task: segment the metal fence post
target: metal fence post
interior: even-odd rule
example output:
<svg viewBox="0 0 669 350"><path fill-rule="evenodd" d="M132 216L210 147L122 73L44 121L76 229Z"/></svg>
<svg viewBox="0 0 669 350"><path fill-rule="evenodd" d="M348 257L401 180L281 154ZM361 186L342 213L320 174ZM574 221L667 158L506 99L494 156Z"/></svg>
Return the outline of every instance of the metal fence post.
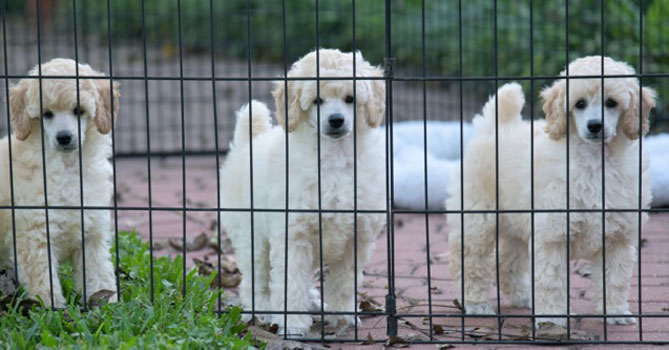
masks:
<svg viewBox="0 0 669 350"><path fill-rule="evenodd" d="M393 187L393 141L392 102L392 80L394 76L394 66L395 60L391 55L391 19L390 0L385 0L385 24L386 54L384 58L384 76L386 83L386 100L387 126L386 130L387 142L386 146L387 152L386 158L387 166L387 175L389 180L386 184L390 202L387 201L388 235L387 247L388 269L388 291L385 308L388 315L387 322L387 336L397 336L396 299L394 285L394 280L395 276L394 271L394 215L391 202L394 202Z"/></svg>

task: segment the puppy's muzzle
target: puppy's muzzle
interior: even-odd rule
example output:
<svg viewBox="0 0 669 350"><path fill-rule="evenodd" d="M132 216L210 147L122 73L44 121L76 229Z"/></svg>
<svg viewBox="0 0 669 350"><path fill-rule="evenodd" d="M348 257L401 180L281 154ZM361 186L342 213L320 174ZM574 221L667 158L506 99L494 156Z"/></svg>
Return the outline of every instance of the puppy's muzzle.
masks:
<svg viewBox="0 0 669 350"><path fill-rule="evenodd" d="M587 126L588 131L592 134L597 134L601 131L603 126L600 120L593 119L588 121Z"/></svg>
<svg viewBox="0 0 669 350"><path fill-rule="evenodd" d="M73 134L69 131L65 130L63 131L59 131L56 135L56 140L58 144L60 150L70 151L76 148L76 146L72 139L74 139Z"/></svg>
<svg viewBox="0 0 669 350"><path fill-rule="evenodd" d="M343 114L339 113L333 113L328 118L328 126L325 134L333 138L339 138L347 133L345 126L345 118Z"/></svg>

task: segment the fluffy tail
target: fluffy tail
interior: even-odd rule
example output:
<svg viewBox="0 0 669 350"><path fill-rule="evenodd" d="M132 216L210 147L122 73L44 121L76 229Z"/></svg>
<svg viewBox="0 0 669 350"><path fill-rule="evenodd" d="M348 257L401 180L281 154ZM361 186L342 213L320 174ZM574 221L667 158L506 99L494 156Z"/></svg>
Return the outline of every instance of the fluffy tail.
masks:
<svg viewBox="0 0 669 350"><path fill-rule="evenodd" d="M518 83L513 82L504 85L498 89L497 94L490 97L488 101L484 106L482 111L482 115L477 115L473 122L479 129L494 130L496 117L497 115L498 124L501 124L521 120L520 113L524 105L525 100L522 88ZM500 99L496 104L496 98ZM496 114L496 107L498 110Z"/></svg>
<svg viewBox="0 0 669 350"><path fill-rule="evenodd" d="M260 101L252 100L250 105L246 104L236 112L236 116L237 120L232 141L231 146L238 146L246 144L249 142L249 125L252 124L251 130L252 138L267 131L271 128L270 116L270 112L266 105Z"/></svg>

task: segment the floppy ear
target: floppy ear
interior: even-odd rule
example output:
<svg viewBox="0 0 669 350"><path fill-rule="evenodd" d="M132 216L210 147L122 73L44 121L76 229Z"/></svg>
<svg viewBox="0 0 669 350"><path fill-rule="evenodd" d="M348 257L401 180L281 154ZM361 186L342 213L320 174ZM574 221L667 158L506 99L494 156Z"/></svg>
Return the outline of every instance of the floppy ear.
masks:
<svg viewBox="0 0 669 350"><path fill-rule="evenodd" d="M541 92L541 96L544 102L543 105L543 109L546 120L546 125L544 131L548 134L550 138L557 141L566 135L567 130L566 126L567 122L567 118L565 100L565 84L563 80L559 80L550 87L545 89Z"/></svg>
<svg viewBox="0 0 669 350"><path fill-rule="evenodd" d="M279 81L275 83L275 87L272 93L275 100L277 122L286 132L293 132L297 127L299 121L305 113L300 106L301 87L298 87L298 82L292 81L287 81L288 92L288 96L286 100L286 81ZM286 101L288 102L288 119L286 123Z"/></svg>
<svg viewBox="0 0 669 350"><path fill-rule="evenodd" d="M368 80L368 97L365 106L365 116L367 123L370 127L375 128L379 126L383 120L386 104L386 95L385 80ZM365 68L363 72L364 76L369 77L383 77L383 70L377 67L374 67L365 62Z"/></svg>
<svg viewBox="0 0 669 350"><path fill-rule="evenodd" d="M638 139L640 135L639 128L639 88L635 87L630 93L631 99L628 109L622 114L621 125L623 133L631 140ZM641 134L642 136L647 134L649 130L649 115L650 111L655 105L656 92L652 89L648 87L641 87L641 111L642 115L641 124Z"/></svg>
<svg viewBox="0 0 669 350"><path fill-rule="evenodd" d="M18 84L10 88L10 95L9 99L11 119L15 135L17 139L23 141L30 135L32 127L32 123L29 116L26 112L26 96L29 85L28 80L21 80Z"/></svg>
<svg viewBox="0 0 669 350"><path fill-rule="evenodd" d="M96 103L96 114L94 118L98 131L102 134L107 134L111 131L112 123L112 115L115 119L117 117L120 103L120 86L118 82L113 82L110 87L110 81L106 79L95 79L95 85L98 91L98 97Z"/></svg>

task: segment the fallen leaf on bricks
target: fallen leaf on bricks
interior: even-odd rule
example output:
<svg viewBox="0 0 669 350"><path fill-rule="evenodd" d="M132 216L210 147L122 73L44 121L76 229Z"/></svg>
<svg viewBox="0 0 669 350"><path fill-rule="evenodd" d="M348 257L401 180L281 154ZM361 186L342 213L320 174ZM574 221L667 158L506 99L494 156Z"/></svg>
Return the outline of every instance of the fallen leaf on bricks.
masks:
<svg viewBox="0 0 669 350"><path fill-rule="evenodd" d="M640 243L640 247L642 248L646 247L648 243L648 239L644 238L642 238Z"/></svg>
<svg viewBox="0 0 669 350"><path fill-rule="evenodd" d="M438 287L434 286L431 288L432 294L443 294L443 291Z"/></svg>
<svg viewBox="0 0 669 350"><path fill-rule="evenodd" d="M437 349L440 350L452 349L456 347L455 346L451 344L440 344L436 345Z"/></svg>
<svg viewBox="0 0 669 350"><path fill-rule="evenodd" d="M246 331L251 334L251 337L261 342L269 343L269 342L282 340L281 337L258 326L249 326Z"/></svg>
<svg viewBox="0 0 669 350"><path fill-rule="evenodd" d="M154 241L152 245L152 249L155 251L156 250L160 250L165 249L168 245L169 243L165 241Z"/></svg>
<svg viewBox="0 0 669 350"><path fill-rule="evenodd" d="M592 269L591 265L587 264L588 263L584 263L582 264L576 268L575 273L585 278L589 278L590 277L592 273Z"/></svg>
<svg viewBox="0 0 669 350"><path fill-rule="evenodd" d="M465 330L465 335L466 335L472 338L479 339L483 339L490 340L494 339L493 337L497 332L491 328L487 327L466 327Z"/></svg>
<svg viewBox="0 0 669 350"><path fill-rule="evenodd" d="M362 311L371 312L381 311L383 310L382 305L381 303L374 299L374 298L363 292L359 293L360 303L359 302L359 307Z"/></svg>
<svg viewBox="0 0 669 350"><path fill-rule="evenodd" d="M566 340L568 335L566 328L560 326L552 323L540 323L536 330L536 338L543 340ZM592 335L590 335L586 332L574 329L572 329L571 339L576 340L595 340L591 339Z"/></svg>
<svg viewBox="0 0 669 350"><path fill-rule="evenodd" d="M208 242L207 243L207 247L216 251L216 252L220 252L221 251L219 247L218 241L218 237L216 236L209 238Z"/></svg>
<svg viewBox="0 0 669 350"><path fill-rule="evenodd" d="M453 303L456 308L461 311L465 311L464 310L460 303L459 304L459 300L457 298L453 300Z"/></svg>
<svg viewBox="0 0 669 350"><path fill-rule="evenodd" d="M304 343L298 341L288 340L278 340L276 341L268 342L266 349L269 350L324 350L328 348L316 344L312 344Z"/></svg>
<svg viewBox="0 0 669 350"><path fill-rule="evenodd" d="M109 302L109 299L113 297L116 293L116 292L108 290L99 290L93 294L88 298L88 302L89 308L92 308L99 307Z"/></svg>
<svg viewBox="0 0 669 350"><path fill-rule="evenodd" d="M360 310L368 312L382 311L382 309L372 305L369 301L364 300L362 301L361 301L359 306Z"/></svg>
<svg viewBox="0 0 669 350"><path fill-rule="evenodd" d="M191 251L200 250L207 246L209 241L208 237L205 233L201 233L201 234L191 239L187 238L186 240L185 247L186 251ZM183 250L184 246L183 243L183 239L179 238L169 238L169 244L175 249L179 250Z"/></svg>
<svg viewBox="0 0 669 350"><path fill-rule="evenodd" d="M429 341L430 340L428 336L424 334L420 333L410 333L405 336L405 339L408 343L421 342Z"/></svg>
<svg viewBox="0 0 669 350"><path fill-rule="evenodd" d="M237 287L241 281L241 274L233 258L226 256L221 256L221 264L220 285L219 282L219 277L214 278L212 282L212 287L231 288ZM218 267L213 263L209 261L193 258L193 261L198 268L199 275L207 276L217 271Z"/></svg>
<svg viewBox="0 0 669 350"><path fill-rule="evenodd" d="M665 307L667 308L662 308L662 311L665 312L669 312L669 307Z"/></svg>
<svg viewBox="0 0 669 350"><path fill-rule="evenodd" d="M531 340L530 333L530 329L525 326L521 326L520 329L520 334L503 334L504 338L506 339L520 341L527 341Z"/></svg>
<svg viewBox="0 0 669 350"><path fill-rule="evenodd" d="M433 324L433 330L434 334L435 334L439 335L444 333L444 330L442 326L437 324Z"/></svg>
<svg viewBox="0 0 669 350"><path fill-rule="evenodd" d="M387 347L405 348L409 346L408 342L403 338L399 336L390 336L388 340L383 344Z"/></svg>
<svg viewBox="0 0 669 350"><path fill-rule="evenodd" d="M373 345L375 344L375 340L374 339L371 335L371 333L368 333L366 340L363 343L362 341L362 345Z"/></svg>

